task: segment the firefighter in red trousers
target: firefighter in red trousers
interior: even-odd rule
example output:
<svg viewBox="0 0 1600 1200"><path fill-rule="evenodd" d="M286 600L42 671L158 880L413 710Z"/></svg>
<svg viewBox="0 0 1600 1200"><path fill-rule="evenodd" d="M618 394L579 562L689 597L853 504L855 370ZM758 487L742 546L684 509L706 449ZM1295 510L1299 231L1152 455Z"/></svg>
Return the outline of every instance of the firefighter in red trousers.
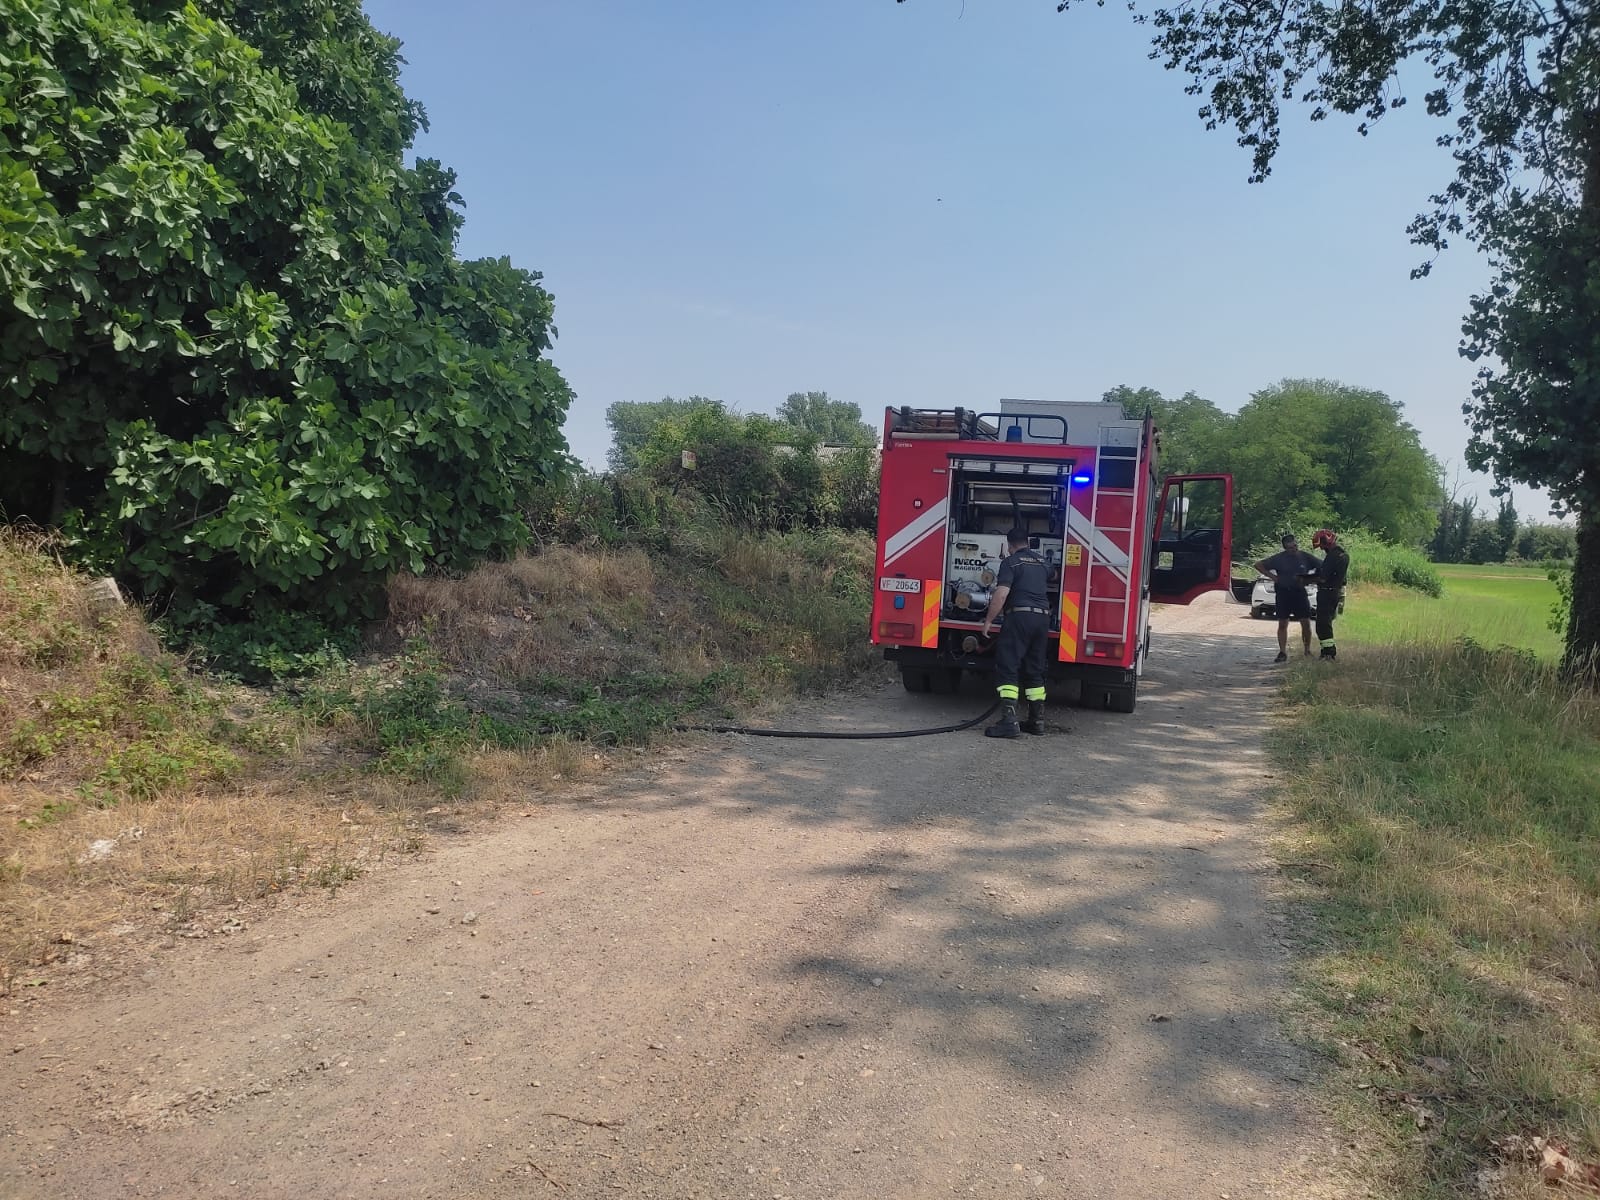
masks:
<svg viewBox="0 0 1600 1200"><path fill-rule="evenodd" d="M1004 608L1007 615L995 648L995 672L1002 710L1000 719L984 731L989 737L1016 738L1023 732L1038 735L1044 732L1042 719L1049 624L1049 581L1046 561L1029 546L1030 534L1021 527L1012 529L1007 536L1010 554L1002 561L983 626L983 635L988 638L996 618ZM1028 718L1019 724L1016 713L1019 695L1028 701Z"/></svg>

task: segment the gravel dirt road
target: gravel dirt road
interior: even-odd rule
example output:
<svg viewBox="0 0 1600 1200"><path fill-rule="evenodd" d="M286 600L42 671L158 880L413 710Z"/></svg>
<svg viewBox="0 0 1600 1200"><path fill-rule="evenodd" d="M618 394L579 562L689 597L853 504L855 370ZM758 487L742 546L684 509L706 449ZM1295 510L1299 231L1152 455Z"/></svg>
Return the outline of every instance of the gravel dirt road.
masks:
<svg viewBox="0 0 1600 1200"><path fill-rule="evenodd" d="M663 752L645 771L607 778L573 802L506 819L314 904L281 908L231 936L177 944L149 970L91 993L42 998L0 1021L0 1193L12 1200L123 1197L794 1197L1244 1197L1330 1195L1331 1138L1306 1101L1307 1065L1281 1033L1284 957L1259 818L1274 650L1269 629L1219 599L1158 614L1152 663L1133 716L1051 708L1052 735L1003 743L972 733L907 741L809 742L724 738ZM988 697L903 696L896 687L792 718L837 729L938 724L972 715Z"/></svg>

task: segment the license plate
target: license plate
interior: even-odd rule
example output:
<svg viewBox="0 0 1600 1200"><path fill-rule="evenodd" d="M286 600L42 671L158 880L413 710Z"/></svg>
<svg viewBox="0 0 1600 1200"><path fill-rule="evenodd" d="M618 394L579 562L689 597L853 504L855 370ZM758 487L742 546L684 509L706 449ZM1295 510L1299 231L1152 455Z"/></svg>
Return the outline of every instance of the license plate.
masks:
<svg viewBox="0 0 1600 1200"><path fill-rule="evenodd" d="M889 592L918 593L922 590L922 583L920 579L896 577L881 577L880 582L880 589Z"/></svg>

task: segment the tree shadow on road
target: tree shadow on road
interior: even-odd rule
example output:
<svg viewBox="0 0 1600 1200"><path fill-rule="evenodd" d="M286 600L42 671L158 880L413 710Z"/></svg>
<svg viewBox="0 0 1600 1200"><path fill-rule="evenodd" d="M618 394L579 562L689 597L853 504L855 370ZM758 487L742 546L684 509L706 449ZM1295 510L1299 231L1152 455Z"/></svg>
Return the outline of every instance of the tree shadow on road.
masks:
<svg viewBox="0 0 1600 1200"><path fill-rule="evenodd" d="M1100 1102L1170 1123L1197 1138L1257 1141L1283 1134L1292 1119L1273 1098L1302 1072L1298 1054L1279 1034L1282 954L1267 893L1259 818L1268 769L1259 743L1274 702L1271 638L1246 641L1229 633L1172 637L1142 687L1139 710L1128 716L1051 706L1052 736L1007 743L969 733L912 740L865 742L736 741L703 749L691 764L664 771L667 797L641 798L642 808L710 806L736 839L747 821L859 831L859 853L810 870L855 895L867 918L825 942L773 953L793 983L815 985L815 1009L788 1013L783 1038L821 1022L896 1020L921 1031L923 1053L976 1064L1038 1094L1090 1091L1112 1077L1134 1087ZM910 697L888 693L848 701L835 713L794 713L794 723L844 729L942 724L969 716L984 696Z"/></svg>

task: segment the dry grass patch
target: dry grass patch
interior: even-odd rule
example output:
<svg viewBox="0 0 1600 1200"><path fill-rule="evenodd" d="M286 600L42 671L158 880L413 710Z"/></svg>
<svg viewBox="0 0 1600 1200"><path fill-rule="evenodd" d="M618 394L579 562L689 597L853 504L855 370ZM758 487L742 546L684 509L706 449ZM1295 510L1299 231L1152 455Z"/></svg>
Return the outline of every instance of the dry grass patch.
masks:
<svg viewBox="0 0 1600 1200"><path fill-rule="evenodd" d="M0 526L0 670L37 672L76 663L95 656L111 640L93 616L85 580L59 561L49 536L17 526Z"/></svg>
<svg viewBox="0 0 1600 1200"><path fill-rule="evenodd" d="M489 750L466 756L467 787L453 800L446 800L436 787L358 771L257 779L243 787L186 792L106 807L73 804L48 821L24 824L17 817L48 804L53 792L17 789L0 802L0 991L35 967L104 947L109 931L201 935L212 931L240 907L283 894L338 889L393 858L418 853L432 828L460 829L505 808L564 795L608 769L612 758L572 739L556 738L527 751Z"/></svg>
<svg viewBox="0 0 1600 1200"><path fill-rule="evenodd" d="M876 661L865 634L872 545L864 536L831 533L747 534L720 526L686 529L675 547L653 556L638 548L600 549L552 548L479 568L459 579L400 577L391 584L389 630L395 644L422 637L448 669L472 682L570 694L590 688L611 696L644 690L646 700L690 703L694 692L775 699L849 680Z"/></svg>
<svg viewBox="0 0 1600 1200"><path fill-rule="evenodd" d="M127 607L97 608L89 599L88 581L61 565L44 535L0 528L0 782L52 794L39 813L26 813L21 820L47 819L74 802L111 803L131 798L146 799L170 791L225 779L237 770L239 758L226 735L231 727L220 692L199 687L178 661L161 653L140 612Z"/></svg>
<svg viewBox="0 0 1600 1200"><path fill-rule="evenodd" d="M95 944L109 928L159 925L298 886L336 886L415 837L403 829L413 797L408 788L342 776L340 756L330 756L336 771L310 783L283 767L307 752L305 722L248 690L190 674L182 661L162 652L137 608L100 608L89 599L87 581L60 563L47 537L14 529L0 531L0 979Z"/></svg>
<svg viewBox="0 0 1600 1200"><path fill-rule="evenodd" d="M507 685L536 679L544 674L581 672L586 676L603 676L645 663L636 640L649 640L648 601L656 585L650 558L637 549L584 551L560 546L540 554L482 566L460 578L397 576L390 585L388 627L398 642L425 638L432 650L452 668L482 674Z"/></svg>
<svg viewBox="0 0 1600 1200"><path fill-rule="evenodd" d="M596 750L588 744L565 737L555 737L526 750L492 749L473 755L469 763L470 785L461 800L476 805L500 805L522 803L531 799L567 793L576 785L599 776L611 766L613 756Z"/></svg>
<svg viewBox="0 0 1600 1200"><path fill-rule="evenodd" d="M0 975L16 975L84 948L97 949L109 929L192 931L219 920L218 911L299 888L337 888L394 854L417 849L420 805L427 799L385 785L381 796L374 780L346 780L342 794L329 796L323 786L288 780L236 789L192 792L106 807L76 805L49 822L26 827L16 819L10 803L0 823Z"/></svg>

